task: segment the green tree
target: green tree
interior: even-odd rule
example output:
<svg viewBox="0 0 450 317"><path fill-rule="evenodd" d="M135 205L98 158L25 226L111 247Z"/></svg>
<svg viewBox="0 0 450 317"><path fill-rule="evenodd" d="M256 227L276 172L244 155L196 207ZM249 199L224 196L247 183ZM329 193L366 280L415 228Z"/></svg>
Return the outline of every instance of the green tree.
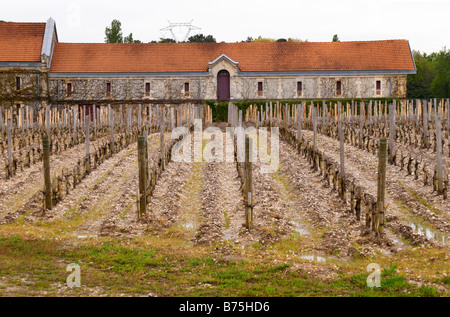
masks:
<svg viewBox="0 0 450 317"><path fill-rule="evenodd" d="M131 32L129 35L123 38L123 42L126 43L143 43L139 40L134 40Z"/></svg>
<svg viewBox="0 0 450 317"><path fill-rule="evenodd" d="M275 41L277 42L287 42L287 40L283 38L280 38Z"/></svg>
<svg viewBox="0 0 450 317"><path fill-rule="evenodd" d="M435 58L436 54L427 55L426 53L421 53L418 51L413 51L413 56L416 67L417 74L407 76L407 98L413 98L411 99L422 98L433 98L433 93L431 87L431 85L436 74L435 67Z"/></svg>
<svg viewBox="0 0 450 317"><path fill-rule="evenodd" d="M105 30L105 42L108 43L123 43L123 37L121 27L121 23L118 19L114 19L111 23L110 27L107 26Z"/></svg>
<svg viewBox="0 0 450 317"><path fill-rule="evenodd" d="M188 42L193 43L202 43L207 42L211 43L216 43L216 39L211 35L204 36L203 34L196 34L198 35L194 35L188 38Z"/></svg>
<svg viewBox="0 0 450 317"><path fill-rule="evenodd" d="M445 98L450 96L450 50L448 50L444 47L440 52L436 54L435 60L434 62L435 76L432 81L431 85L431 89L434 97L439 98Z"/></svg>
<svg viewBox="0 0 450 317"><path fill-rule="evenodd" d="M332 39L332 42L340 42L339 38L337 34L335 34Z"/></svg>

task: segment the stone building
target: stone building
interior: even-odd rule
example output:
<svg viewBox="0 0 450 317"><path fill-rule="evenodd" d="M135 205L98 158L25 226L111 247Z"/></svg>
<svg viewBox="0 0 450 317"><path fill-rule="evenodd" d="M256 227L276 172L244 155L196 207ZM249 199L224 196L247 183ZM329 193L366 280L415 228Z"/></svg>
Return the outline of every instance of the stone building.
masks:
<svg viewBox="0 0 450 317"><path fill-rule="evenodd" d="M48 85L49 81L48 76L55 45L58 41L54 19L50 19L45 23L16 23L6 22L0 23L0 103L4 105L15 105L25 103L34 105L48 102L49 98L48 93Z"/></svg>
<svg viewBox="0 0 450 317"><path fill-rule="evenodd" d="M58 43L55 21L51 18L45 23L0 23L0 103L38 102L44 104L98 104L184 102L206 100L298 100L343 98L406 97L406 75L417 73L408 40L398 40L335 42L209 43Z"/></svg>

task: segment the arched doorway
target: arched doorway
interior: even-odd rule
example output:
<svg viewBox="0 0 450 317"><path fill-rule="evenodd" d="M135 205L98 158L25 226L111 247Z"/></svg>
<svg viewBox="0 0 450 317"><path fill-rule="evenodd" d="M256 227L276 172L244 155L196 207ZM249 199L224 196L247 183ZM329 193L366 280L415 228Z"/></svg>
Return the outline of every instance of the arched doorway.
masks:
<svg viewBox="0 0 450 317"><path fill-rule="evenodd" d="M230 98L230 75L228 71L226 70L222 70L218 72L217 77L217 99L220 100L229 100Z"/></svg>

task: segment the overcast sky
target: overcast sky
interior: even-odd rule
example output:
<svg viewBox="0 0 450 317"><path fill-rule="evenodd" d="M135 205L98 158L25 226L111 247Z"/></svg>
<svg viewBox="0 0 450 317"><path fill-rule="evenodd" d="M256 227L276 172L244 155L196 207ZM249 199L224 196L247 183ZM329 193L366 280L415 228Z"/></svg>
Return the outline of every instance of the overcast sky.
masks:
<svg viewBox="0 0 450 317"><path fill-rule="evenodd" d="M314 42L331 41L334 34L338 34L340 41L399 39L409 39L411 49L429 53L440 50L445 46L450 49L450 0L383 0L379 1L359 0L313 0L309 1L289 0L225 0L221 1L209 0L172 0L146 1L128 0L124 1L86 0L62 1L30 0L28 1L2 1L0 12L0 20L23 22L44 22L50 17L55 19L60 42L104 42L105 28L114 19L120 19L124 36L133 33L133 38L146 43L164 36L169 37L169 33L164 34L159 30L169 25L169 21L175 23L192 21L192 25L202 29L191 34L200 33L213 35L218 42L240 42L248 37L297 38ZM187 29L176 28L177 35L181 37Z"/></svg>

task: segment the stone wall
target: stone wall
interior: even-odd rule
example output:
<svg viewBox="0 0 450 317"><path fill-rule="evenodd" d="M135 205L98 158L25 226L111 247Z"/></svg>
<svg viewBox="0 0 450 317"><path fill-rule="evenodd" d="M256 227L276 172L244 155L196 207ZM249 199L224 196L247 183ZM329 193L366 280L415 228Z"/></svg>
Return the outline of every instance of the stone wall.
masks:
<svg viewBox="0 0 450 317"><path fill-rule="evenodd" d="M232 100L253 100L264 99L279 100L349 98L397 97L406 98L406 75L386 76L319 76L252 77L230 74L230 92ZM48 82L50 102L55 103L86 101L102 102L106 103L115 101L176 100L186 99L190 100L203 99L212 100L216 99L217 89L217 78L212 74L208 76L196 77L110 78L50 78ZM297 81L302 81L302 96L297 96ZM263 93L261 97L258 93L258 82L263 82ZM337 80L341 81L341 94L337 95L336 88ZM376 93L376 80L381 82L381 89L379 94ZM147 97L145 88L146 83L150 83L150 93ZM185 83L189 83L189 94L184 93ZM67 87L68 82L72 84L72 91L68 94ZM111 84L111 94L107 94L107 83Z"/></svg>
<svg viewBox="0 0 450 317"><path fill-rule="evenodd" d="M48 82L48 73L39 67L23 67L19 68L9 67L0 67L0 103L5 104L20 104L24 102L30 102L39 99L48 99L48 94L47 84ZM16 78L20 77L20 89L16 90Z"/></svg>

